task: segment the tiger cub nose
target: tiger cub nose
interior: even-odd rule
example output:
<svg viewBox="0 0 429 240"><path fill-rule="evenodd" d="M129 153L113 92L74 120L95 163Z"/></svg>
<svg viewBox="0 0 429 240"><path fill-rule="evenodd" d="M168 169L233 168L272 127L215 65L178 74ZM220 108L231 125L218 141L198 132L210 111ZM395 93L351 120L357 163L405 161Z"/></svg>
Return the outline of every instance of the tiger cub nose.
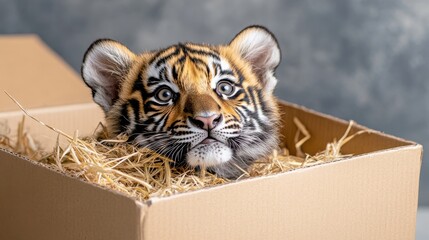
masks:
<svg viewBox="0 0 429 240"><path fill-rule="evenodd" d="M212 115L207 117L203 116L198 116L193 118L191 117L189 118L192 123L201 129L210 130L216 127L221 120L222 119L222 115L220 114L214 114Z"/></svg>

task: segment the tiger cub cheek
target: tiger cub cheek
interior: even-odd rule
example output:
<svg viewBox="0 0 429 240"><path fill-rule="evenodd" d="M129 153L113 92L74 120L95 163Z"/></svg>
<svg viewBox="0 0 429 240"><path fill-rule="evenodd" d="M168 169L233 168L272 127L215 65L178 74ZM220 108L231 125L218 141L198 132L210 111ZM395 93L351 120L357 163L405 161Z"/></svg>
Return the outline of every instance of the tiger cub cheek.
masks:
<svg viewBox="0 0 429 240"><path fill-rule="evenodd" d="M225 145L221 143L215 143L211 144L204 144L196 147L192 149L188 152L186 156L186 160L189 165L193 167L199 166L210 167L216 166L222 164L231 160L233 154L231 149Z"/></svg>

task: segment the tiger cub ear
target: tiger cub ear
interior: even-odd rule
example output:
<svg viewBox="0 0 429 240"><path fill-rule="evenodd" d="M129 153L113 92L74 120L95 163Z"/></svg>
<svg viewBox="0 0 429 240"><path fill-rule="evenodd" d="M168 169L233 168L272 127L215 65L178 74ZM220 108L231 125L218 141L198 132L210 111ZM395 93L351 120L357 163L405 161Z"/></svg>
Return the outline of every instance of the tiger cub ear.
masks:
<svg viewBox="0 0 429 240"><path fill-rule="evenodd" d="M241 57L251 65L253 71L261 81L266 91L272 92L278 80L274 76L274 71L279 64L281 59L281 52L277 41L273 34L267 29L261 26L249 26L236 35L234 39L230 42L230 46L241 55Z"/></svg>
<svg viewBox="0 0 429 240"><path fill-rule="evenodd" d="M130 69L135 58L135 54L133 53L126 47L120 43L109 39L100 39L91 44L85 54L81 70L82 77L84 81L92 90L93 97L94 101L102 107L105 112L108 112L118 98L119 94L120 84Z"/></svg>

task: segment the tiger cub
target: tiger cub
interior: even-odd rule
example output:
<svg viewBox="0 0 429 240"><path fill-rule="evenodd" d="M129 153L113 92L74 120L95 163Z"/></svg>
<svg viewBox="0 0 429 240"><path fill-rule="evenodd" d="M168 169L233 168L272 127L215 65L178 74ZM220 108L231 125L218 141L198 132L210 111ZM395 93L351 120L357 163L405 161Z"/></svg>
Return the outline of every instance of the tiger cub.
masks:
<svg viewBox="0 0 429 240"><path fill-rule="evenodd" d="M273 93L277 80L274 76L274 72L280 61L281 56L279 46L273 34L262 26L250 26L239 32L229 44L216 46L203 44L185 43L170 46L164 49L136 54L117 41L106 39L97 40L89 48L85 54L81 71L83 80L92 91L93 99L104 110L109 137L125 133L131 142L141 147L147 147L173 160L176 166L187 165L194 167L205 167L223 177L230 178L238 177L254 161L269 154L277 145L278 137L277 128L279 121L279 113Z"/></svg>

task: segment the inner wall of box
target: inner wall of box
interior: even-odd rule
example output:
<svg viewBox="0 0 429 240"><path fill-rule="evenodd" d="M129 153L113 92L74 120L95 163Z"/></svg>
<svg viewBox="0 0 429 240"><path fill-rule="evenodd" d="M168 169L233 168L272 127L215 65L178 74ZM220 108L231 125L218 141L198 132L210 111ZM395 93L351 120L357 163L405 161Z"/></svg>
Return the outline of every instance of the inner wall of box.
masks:
<svg viewBox="0 0 429 240"><path fill-rule="evenodd" d="M297 132L297 128L293 121L294 117L298 118L302 122L309 132L312 137L302 146L302 150L306 153L313 155L325 149L327 144L335 139L338 140L343 136L349 124L348 122L315 112L296 105L287 103L280 101L279 104L281 115L281 123L280 132L282 145L288 149L292 155L296 155L295 142L295 133ZM341 148L341 152L344 154L351 154L356 155L413 144L409 142L395 138L389 137L380 133L366 133L357 136L350 141ZM349 135L351 135L365 128L354 123Z"/></svg>

